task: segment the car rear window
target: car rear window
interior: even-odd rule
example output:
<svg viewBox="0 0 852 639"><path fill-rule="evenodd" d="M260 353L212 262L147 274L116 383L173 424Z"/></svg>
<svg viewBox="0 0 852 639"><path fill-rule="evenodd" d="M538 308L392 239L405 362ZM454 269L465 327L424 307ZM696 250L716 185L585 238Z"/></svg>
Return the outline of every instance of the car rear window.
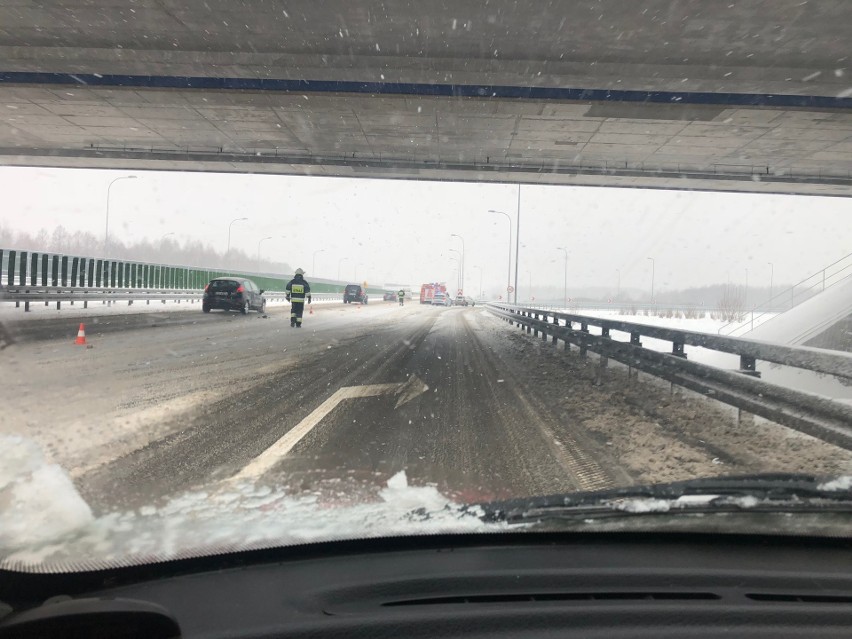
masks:
<svg viewBox="0 0 852 639"><path fill-rule="evenodd" d="M360 286L358 285L347 285L346 290L347 293L356 293L360 292Z"/></svg>
<svg viewBox="0 0 852 639"><path fill-rule="evenodd" d="M231 292L235 291L238 285L237 281L227 280L214 280L210 282L210 289L214 291L222 291Z"/></svg>

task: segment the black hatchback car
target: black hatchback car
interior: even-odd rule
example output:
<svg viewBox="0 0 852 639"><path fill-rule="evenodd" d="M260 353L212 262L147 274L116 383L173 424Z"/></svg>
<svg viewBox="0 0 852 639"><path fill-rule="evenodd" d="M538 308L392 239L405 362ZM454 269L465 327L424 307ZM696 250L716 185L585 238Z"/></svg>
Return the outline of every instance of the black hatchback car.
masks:
<svg viewBox="0 0 852 639"><path fill-rule="evenodd" d="M344 303L358 302L364 304L368 304L368 298L367 291L362 286L355 284L345 286L343 298Z"/></svg>
<svg viewBox="0 0 852 639"><path fill-rule="evenodd" d="M265 300L262 296L263 290L259 289L255 283L249 279L232 277L223 277L211 280L204 289L202 304L202 310L206 313L213 309L232 310L239 310L246 315L250 310L265 311Z"/></svg>

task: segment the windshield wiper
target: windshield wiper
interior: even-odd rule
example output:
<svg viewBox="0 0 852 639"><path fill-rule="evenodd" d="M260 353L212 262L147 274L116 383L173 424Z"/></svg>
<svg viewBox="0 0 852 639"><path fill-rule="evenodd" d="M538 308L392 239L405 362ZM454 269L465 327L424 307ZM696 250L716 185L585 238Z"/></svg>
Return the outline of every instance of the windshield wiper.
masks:
<svg viewBox="0 0 852 639"><path fill-rule="evenodd" d="M631 486L601 491L571 493L484 503L477 506L484 512L483 520L513 523L525 523L563 518L685 513L710 512L852 512L852 477L819 477L802 474L775 473L771 474L705 478L661 484Z"/></svg>

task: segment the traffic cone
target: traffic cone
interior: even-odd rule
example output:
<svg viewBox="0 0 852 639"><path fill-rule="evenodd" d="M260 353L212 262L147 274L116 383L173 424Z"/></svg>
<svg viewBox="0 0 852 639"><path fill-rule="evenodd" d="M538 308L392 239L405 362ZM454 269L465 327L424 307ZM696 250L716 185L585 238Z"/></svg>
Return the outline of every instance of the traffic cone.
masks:
<svg viewBox="0 0 852 639"><path fill-rule="evenodd" d="M86 341L84 324L80 323L77 336L75 342L76 345L86 345Z"/></svg>

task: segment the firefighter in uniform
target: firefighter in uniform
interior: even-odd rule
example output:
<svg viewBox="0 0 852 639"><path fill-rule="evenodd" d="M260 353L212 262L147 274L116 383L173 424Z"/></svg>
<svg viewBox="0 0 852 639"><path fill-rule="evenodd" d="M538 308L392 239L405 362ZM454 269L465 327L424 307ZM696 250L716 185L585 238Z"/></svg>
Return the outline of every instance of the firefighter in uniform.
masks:
<svg viewBox="0 0 852 639"><path fill-rule="evenodd" d="M291 327L301 327L305 302L310 303L312 301L309 284L304 278L304 269L297 268L293 279L285 286L286 295L286 299L291 302Z"/></svg>
<svg viewBox="0 0 852 639"><path fill-rule="evenodd" d="M400 289L397 294L398 295L399 305L403 307L405 295L405 291L402 289Z"/></svg>

